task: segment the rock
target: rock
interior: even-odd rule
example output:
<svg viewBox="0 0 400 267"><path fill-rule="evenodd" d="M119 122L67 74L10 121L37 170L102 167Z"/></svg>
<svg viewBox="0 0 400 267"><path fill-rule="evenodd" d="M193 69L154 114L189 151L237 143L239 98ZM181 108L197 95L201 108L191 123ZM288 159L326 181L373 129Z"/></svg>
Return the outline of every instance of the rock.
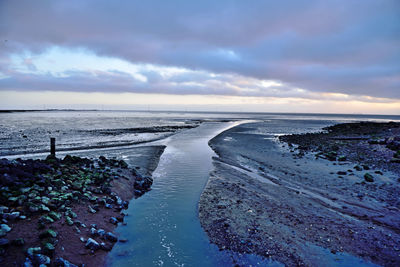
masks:
<svg viewBox="0 0 400 267"><path fill-rule="evenodd" d="M27 249L27 254L29 258L32 258L34 254L37 254L41 252L41 247L32 247Z"/></svg>
<svg viewBox="0 0 400 267"><path fill-rule="evenodd" d="M115 200L118 205L122 205L123 201L122 200L119 196L115 196Z"/></svg>
<svg viewBox="0 0 400 267"><path fill-rule="evenodd" d="M125 239L119 239L118 241L122 243L125 243L129 240Z"/></svg>
<svg viewBox="0 0 400 267"><path fill-rule="evenodd" d="M100 244L101 249L105 251L111 251L112 247L112 246L107 244L103 242Z"/></svg>
<svg viewBox="0 0 400 267"><path fill-rule="evenodd" d="M0 247L4 247L9 245L10 243L10 241L9 240L4 238L0 238Z"/></svg>
<svg viewBox="0 0 400 267"><path fill-rule="evenodd" d="M6 236L7 233L3 230L0 229L0 237L2 237Z"/></svg>
<svg viewBox="0 0 400 267"><path fill-rule="evenodd" d="M48 265L52 262L51 261L49 257L45 255L41 254L34 254L32 258L31 258L33 263L35 266Z"/></svg>
<svg viewBox="0 0 400 267"><path fill-rule="evenodd" d="M22 246L26 243L25 242L23 238L18 238L11 241L11 243L12 245L17 246Z"/></svg>
<svg viewBox="0 0 400 267"><path fill-rule="evenodd" d="M25 267L34 267L34 266L31 260L29 259L31 258L26 258L25 261L22 266Z"/></svg>
<svg viewBox="0 0 400 267"><path fill-rule="evenodd" d="M5 219L13 221L17 219L18 217L19 219L20 213L21 212L14 212L10 213L5 213L3 216Z"/></svg>
<svg viewBox="0 0 400 267"><path fill-rule="evenodd" d="M61 214L57 212L52 211L50 212L49 212L48 216L52 218L54 220L59 220L61 218Z"/></svg>
<svg viewBox="0 0 400 267"><path fill-rule="evenodd" d="M41 202L42 200L42 204L47 205L50 203L50 198L43 196Z"/></svg>
<svg viewBox="0 0 400 267"><path fill-rule="evenodd" d="M110 222L113 224L117 225L118 224L118 220L114 217L110 217Z"/></svg>
<svg viewBox="0 0 400 267"><path fill-rule="evenodd" d="M65 223L66 221L67 225L72 226L74 223L70 217L68 216L65 217Z"/></svg>
<svg viewBox="0 0 400 267"><path fill-rule="evenodd" d="M91 237L92 235L94 237L99 235L96 229L92 227L90 230Z"/></svg>
<svg viewBox="0 0 400 267"><path fill-rule="evenodd" d="M43 248L43 253L49 256L52 256L54 254L55 248L53 244L49 243L45 243L44 247Z"/></svg>
<svg viewBox="0 0 400 267"><path fill-rule="evenodd" d="M103 238L106 233L106 231L102 229L98 229L97 232L100 237Z"/></svg>
<svg viewBox="0 0 400 267"><path fill-rule="evenodd" d="M73 264L67 260L66 260L62 258L57 258L54 263L56 267L78 267L77 265Z"/></svg>
<svg viewBox="0 0 400 267"><path fill-rule="evenodd" d="M0 230L5 232L6 233L10 232L12 230L11 226L10 228L7 224L1 224L1 226Z"/></svg>
<svg viewBox="0 0 400 267"><path fill-rule="evenodd" d="M337 156L337 152L335 151L331 151L329 152L324 154L327 159L331 161L335 161Z"/></svg>
<svg viewBox="0 0 400 267"><path fill-rule="evenodd" d="M75 220L74 223L74 225L79 226L80 226L80 227L84 225L81 221L77 220Z"/></svg>
<svg viewBox="0 0 400 267"><path fill-rule="evenodd" d="M376 174L383 175L383 173L382 172L378 170L379 171L375 171Z"/></svg>
<svg viewBox="0 0 400 267"><path fill-rule="evenodd" d="M85 245L86 248L96 251L97 250L101 247L100 246L98 242L91 238L88 238L88 239Z"/></svg>
<svg viewBox="0 0 400 267"><path fill-rule="evenodd" d="M374 182L373 176L371 174L367 173L365 173L364 177L365 181L370 182Z"/></svg>
<svg viewBox="0 0 400 267"><path fill-rule="evenodd" d="M338 161L346 161L347 159L347 157L345 156L339 156L338 159Z"/></svg>
<svg viewBox="0 0 400 267"><path fill-rule="evenodd" d="M50 210L46 205L42 204L41 203L40 208L41 210L45 212L49 212Z"/></svg>
<svg viewBox="0 0 400 267"><path fill-rule="evenodd" d="M39 237L41 239L50 237L51 238L56 238L58 234L57 232L51 229L49 229L45 231L40 234Z"/></svg>
<svg viewBox="0 0 400 267"><path fill-rule="evenodd" d="M141 191L145 191L145 192L149 191L152 184L153 183L153 179L150 177L144 177L138 176L135 181L134 185L134 189L140 190Z"/></svg>
<svg viewBox="0 0 400 267"><path fill-rule="evenodd" d="M106 203L111 204L115 203L114 202L114 200L110 198L106 198Z"/></svg>
<svg viewBox="0 0 400 267"><path fill-rule="evenodd" d="M87 241L84 237L80 237L80 241L84 243Z"/></svg>
<svg viewBox="0 0 400 267"><path fill-rule="evenodd" d="M345 171L338 171L337 174L340 175L347 175L347 172Z"/></svg>
<svg viewBox="0 0 400 267"><path fill-rule="evenodd" d="M9 210L9 208L5 206L0 206L0 213L7 213Z"/></svg>
<svg viewBox="0 0 400 267"><path fill-rule="evenodd" d="M111 242L117 242L118 240L118 239L113 233L109 232L108 231L105 235L105 239Z"/></svg>
<svg viewBox="0 0 400 267"><path fill-rule="evenodd" d="M30 204L28 207L28 210L32 213L38 212L39 210L39 206L35 205L37 204L31 203Z"/></svg>
<svg viewBox="0 0 400 267"><path fill-rule="evenodd" d="M363 169L365 170L369 170L370 169L368 165L362 165Z"/></svg>
<svg viewBox="0 0 400 267"><path fill-rule="evenodd" d="M69 210L65 212L65 215L69 217L76 218L77 218L77 214L71 210Z"/></svg>
<svg viewBox="0 0 400 267"><path fill-rule="evenodd" d="M96 214L96 210L94 210L89 204L88 209L89 207L89 212L94 214L95 212Z"/></svg>
<svg viewBox="0 0 400 267"><path fill-rule="evenodd" d="M42 216L39 221L46 224L50 224L54 222L54 221L51 217L47 216Z"/></svg>
<svg viewBox="0 0 400 267"><path fill-rule="evenodd" d="M123 222L125 214L124 216L124 214L120 214L117 218L117 219L119 222Z"/></svg>
<svg viewBox="0 0 400 267"><path fill-rule="evenodd" d="M128 168L128 164L123 160L121 160L120 159L119 164L120 167L126 169L124 168Z"/></svg>
<svg viewBox="0 0 400 267"><path fill-rule="evenodd" d="M80 234L81 232L81 230L76 226L74 226L74 228L76 232L76 233Z"/></svg>
<svg viewBox="0 0 400 267"><path fill-rule="evenodd" d="M358 165L357 165L353 167L355 168L354 169L358 171L362 171L362 167Z"/></svg>

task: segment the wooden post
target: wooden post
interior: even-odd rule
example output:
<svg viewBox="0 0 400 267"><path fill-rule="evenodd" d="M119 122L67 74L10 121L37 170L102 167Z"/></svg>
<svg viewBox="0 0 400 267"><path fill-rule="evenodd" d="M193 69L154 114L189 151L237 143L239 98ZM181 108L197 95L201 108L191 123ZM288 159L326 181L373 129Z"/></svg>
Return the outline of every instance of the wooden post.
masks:
<svg viewBox="0 0 400 267"><path fill-rule="evenodd" d="M55 139L56 138L52 137L50 139L50 152L51 156L55 157Z"/></svg>

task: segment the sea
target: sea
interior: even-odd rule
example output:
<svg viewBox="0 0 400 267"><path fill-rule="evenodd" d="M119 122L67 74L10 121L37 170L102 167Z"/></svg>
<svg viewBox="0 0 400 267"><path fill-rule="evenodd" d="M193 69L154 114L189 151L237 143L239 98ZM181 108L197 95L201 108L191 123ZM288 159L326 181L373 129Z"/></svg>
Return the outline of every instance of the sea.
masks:
<svg viewBox="0 0 400 267"><path fill-rule="evenodd" d="M332 124L340 122L359 121L400 121L400 116L380 115L351 115L329 114L300 114L278 113L229 113L201 112L137 111L71 111L54 110L50 111L12 112L0 112L0 156L6 157L13 155L28 155L48 152L50 148L50 137L56 138L56 146L58 151L67 151L86 150L110 147L120 147L145 143L162 139L174 133L173 131L154 131L153 127L162 126L186 126L191 125L195 126L201 122L210 121L220 122L231 121L242 121L246 120L284 122L279 125L287 129L287 133L294 133L318 130L321 125ZM296 124L303 123L308 127L291 127ZM310 128L310 123L316 126Z"/></svg>

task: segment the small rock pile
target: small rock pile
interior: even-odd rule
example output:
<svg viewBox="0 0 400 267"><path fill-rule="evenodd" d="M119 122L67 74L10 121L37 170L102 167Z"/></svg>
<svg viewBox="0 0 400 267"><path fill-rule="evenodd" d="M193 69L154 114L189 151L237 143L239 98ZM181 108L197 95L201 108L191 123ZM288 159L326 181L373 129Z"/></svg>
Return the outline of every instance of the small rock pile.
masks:
<svg viewBox="0 0 400 267"><path fill-rule="evenodd" d="M75 229L78 234L84 229L89 232L91 237L87 239L81 237L84 246L93 253L100 248L108 252L119 239L112 233L99 228L95 225L88 227L79 221L76 214L72 209L73 203L87 203L89 213L97 213L101 208L112 209L119 212L128 207L128 202L121 199L118 195L111 191L111 180L120 178L129 179L121 174L123 169L128 169L128 164L122 160L108 159L102 156L97 160L93 160L67 155L63 160L49 156L45 160L19 159L14 160L0 159L0 217L1 221L0 236L0 257L4 256L10 246L23 248L26 256L24 266L40 266L52 264L59 266L76 266L62 258L57 258L52 261L57 244L58 233L51 227L55 223L64 220L64 224ZM38 236L41 246L24 248L25 244L23 236L10 241L7 236L12 229L12 223L23 220L30 221L34 218L38 218L37 228L41 231ZM133 171L133 175L137 180L134 187L135 195L140 195L149 190L152 183L151 179L144 177ZM120 216L110 218L110 223L117 224L123 221L124 214L120 213Z"/></svg>

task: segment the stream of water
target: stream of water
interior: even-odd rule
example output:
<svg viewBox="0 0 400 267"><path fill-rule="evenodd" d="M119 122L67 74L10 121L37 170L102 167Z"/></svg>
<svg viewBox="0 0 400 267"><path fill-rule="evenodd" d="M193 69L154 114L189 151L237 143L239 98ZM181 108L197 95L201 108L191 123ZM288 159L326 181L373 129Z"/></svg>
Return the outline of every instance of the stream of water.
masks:
<svg viewBox="0 0 400 267"><path fill-rule="evenodd" d="M128 239L127 243L117 243L107 258L107 266L232 266L234 259L247 265L257 265L261 263L264 267L267 263L255 255L236 255L230 252L222 252L214 245L210 244L208 239L199 222L197 205L202 191L207 182L212 165L212 157L214 153L208 145L208 140L225 129L234 125L231 123L206 123L197 128L182 132L169 138L164 141L167 147L154 174L154 183L151 191L140 198L132 202L127 211L129 215L125 217L126 226L120 226L116 230L120 237Z"/></svg>

